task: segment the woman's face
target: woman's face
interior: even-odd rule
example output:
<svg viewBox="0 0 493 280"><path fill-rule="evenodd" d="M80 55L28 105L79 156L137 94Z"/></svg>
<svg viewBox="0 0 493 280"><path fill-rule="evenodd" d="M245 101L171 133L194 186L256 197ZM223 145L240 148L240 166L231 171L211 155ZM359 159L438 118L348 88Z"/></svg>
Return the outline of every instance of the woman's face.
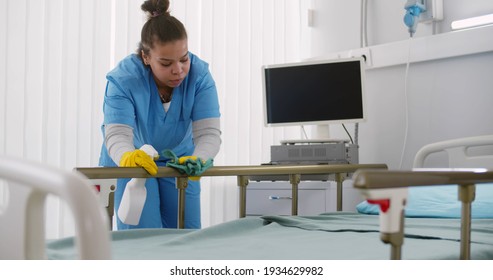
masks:
<svg viewBox="0 0 493 280"><path fill-rule="evenodd" d="M153 48L150 50L148 55L141 53L142 57L145 64L150 66L156 83L159 88L173 88L179 86L189 72L190 66L190 61L188 53L188 48L187 39L184 39L165 43L155 43Z"/></svg>

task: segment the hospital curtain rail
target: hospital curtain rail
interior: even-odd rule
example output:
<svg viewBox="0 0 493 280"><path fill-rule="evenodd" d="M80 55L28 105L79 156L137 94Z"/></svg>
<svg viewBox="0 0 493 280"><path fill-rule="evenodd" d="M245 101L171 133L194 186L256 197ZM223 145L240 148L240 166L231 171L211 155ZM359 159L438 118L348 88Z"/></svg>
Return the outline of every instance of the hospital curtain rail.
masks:
<svg viewBox="0 0 493 280"><path fill-rule="evenodd" d="M366 191L388 189L396 190L409 187L429 186L434 185L458 185L458 199L462 202L461 219L460 259L470 259L471 221L471 207L475 197L475 186L476 184L493 182L493 171L482 168L468 168L457 169L452 168L426 169L418 169L412 171L366 170L359 170L354 173L353 179L355 188L361 191ZM395 234L399 236L387 236L381 235L382 242L391 244L391 259L400 259L401 245L402 247L403 232ZM404 219L401 220L401 228L403 228Z"/></svg>
<svg viewBox="0 0 493 280"><path fill-rule="evenodd" d="M246 190L249 180L249 176L268 175L289 175L289 180L292 186L292 215L297 215L298 205L298 185L302 175L315 174L335 174L335 179L337 183L337 210L342 211L342 202L343 182L347 175L361 169L387 169L387 164L340 164L336 165L280 165L274 166L270 165L246 166L214 166L202 173L201 177L212 176L237 176L237 184L240 188L240 203L239 216L241 218L246 216ZM176 186L178 189L178 228L184 228L185 190L188 184L188 176L185 175L170 167L159 167L157 174L153 176L147 173L143 168L137 167L80 167L73 169L85 175L89 179L106 179L129 178L150 178L175 177L177 181Z"/></svg>

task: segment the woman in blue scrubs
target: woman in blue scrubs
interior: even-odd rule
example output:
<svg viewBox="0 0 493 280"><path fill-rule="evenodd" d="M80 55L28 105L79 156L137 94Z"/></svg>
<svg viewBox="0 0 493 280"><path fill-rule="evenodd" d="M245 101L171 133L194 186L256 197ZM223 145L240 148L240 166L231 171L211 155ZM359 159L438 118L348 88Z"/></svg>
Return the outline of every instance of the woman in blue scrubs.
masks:
<svg viewBox="0 0 493 280"><path fill-rule="evenodd" d="M107 84L104 101L104 123L102 127L104 139L100 160L100 166L141 166L154 176L157 172L157 166L165 166L169 159L161 157L155 161L138 149L146 144L151 145L157 151L171 150L179 157L191 157L204 160L213 159L217 154L221 145L220 132L220 112L216 86L208 68L208 64L189 51L186 29L181 22L169 14L169 1L155 0L147 0L140 7L149 16L141 31L141 40L137 53L127 56L111 71L107 74ZM128 225L117 219L118 229L142 228L177 228L177 191L174 178L152 178L146 180L147 197L138 225ZM186 190L185 213L185 228L200 228L200 182L190 180ZM119 207L126 184L130 179L118 179L115 195L115 208Z"/></svg>

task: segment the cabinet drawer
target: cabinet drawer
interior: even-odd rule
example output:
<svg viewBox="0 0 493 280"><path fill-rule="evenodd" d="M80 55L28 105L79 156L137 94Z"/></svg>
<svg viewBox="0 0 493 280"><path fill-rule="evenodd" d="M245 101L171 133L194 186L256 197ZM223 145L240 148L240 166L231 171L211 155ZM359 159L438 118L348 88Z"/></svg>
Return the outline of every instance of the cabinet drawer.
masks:
<svg viewBox="0 0 493 280"><path fill-rule="evenodd" d="M250 189L247 191L246 212L247 215L291 215L292 195L291 189ZM298 190L298 215L317 215L326 211L326 191L322 189L304 189L302 190Z"/></svg>

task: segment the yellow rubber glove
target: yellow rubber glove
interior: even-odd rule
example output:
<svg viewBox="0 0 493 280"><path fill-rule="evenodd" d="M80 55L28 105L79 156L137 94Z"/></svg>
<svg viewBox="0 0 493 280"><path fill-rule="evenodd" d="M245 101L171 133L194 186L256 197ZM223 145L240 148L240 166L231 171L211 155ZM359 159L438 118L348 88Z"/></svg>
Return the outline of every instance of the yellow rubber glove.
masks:
<svg viewBox="0 0 493 280"><path fill-rule="evenodd" d="M158 168L152 157L148 155L145 151L137 149L137 150L126 152L122 155L120 162L120 167L143 167L149 174L153 175L157 175Z"/></svg>
<svg viewBox="0 0 493 280"><path fill-rule="evenodd" d="M204 168L202 165L206 165L207 162L201 159L196 156L185 156L178 158L178 163L183 165L184 164L189 160L196 162L200 161L201 167L199 168L204 170L210 167L210 165ZM193 181L197 181L200 180L200 176L190 176L189 179ZM203 171L199 172L202 173Z"/></svg>
<svg viewBox="0 0 493 280"><path fill-rule="evenodd" d="M195 156L184 156L179 158L178 159L178 163L183 165L186 161L188 159L190 159L196 161L197 159L197 157ZM200 180L200 176L190 176L189 179L193 181L197 181Z"/></svg>
<svg viewBox="0 0 493 280"><path fill-rule="evenodd" d="M185 156L178 158L178 162L179 164L183 164L189 159L194 160L192 161L196 161L197 159L197 157L195 156Z"/></svg>

